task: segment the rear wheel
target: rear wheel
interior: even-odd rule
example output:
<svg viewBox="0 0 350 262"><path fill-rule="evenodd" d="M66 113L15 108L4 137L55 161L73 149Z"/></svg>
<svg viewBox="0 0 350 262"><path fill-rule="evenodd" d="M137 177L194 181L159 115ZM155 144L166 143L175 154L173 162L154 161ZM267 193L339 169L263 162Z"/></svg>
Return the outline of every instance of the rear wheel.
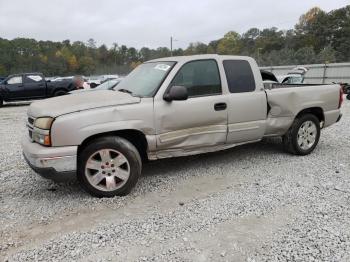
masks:
<svg viewBox="0 0 350 262"><path fill-rule="evenodd" d="M350 94L347 94L346 98L349 100L350 100Z"/></svg>
<svg viewBox="0 0 350 262"><path fill-rule="evenodd" d="M67 94L68 93L64 90L59 90L55 92L54 91L54 96L62 96Z"/></svg>
<svg viewBox="0 0 350 262"><path fill-rule="evenodd" d="M320 124L318 119L315 115L311 114L305 114L295 119L292 125L288 131L283 137L283 142L285 149L289 152L293 154L300 155L305 155L309 154L314 150L318 143L320 136Z"/></svg>
<svg viewBox="0 0 350 262"><path fill-rule="evenodd" d="M0 96L0 107L4 106L3 105L3 100Z"/></svg>
<svg viewBox="0 0 350 262"><path fill-rule="evenodd" d="M99 197L110 197L127 195L135 185L141 173L142 163L138 150L127 140L119 137L103 137L93 141L83 149L79 156L78 169L78 179L85 190L92 195Z"/></svg>

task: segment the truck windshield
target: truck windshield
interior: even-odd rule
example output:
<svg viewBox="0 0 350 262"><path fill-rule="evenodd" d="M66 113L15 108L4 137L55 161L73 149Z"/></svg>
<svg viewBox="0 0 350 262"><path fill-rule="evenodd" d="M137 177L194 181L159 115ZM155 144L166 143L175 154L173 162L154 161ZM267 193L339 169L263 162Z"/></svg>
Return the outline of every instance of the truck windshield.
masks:
<svg viewBox="0 0 350 262"><path fill-rule="evenodd" d="M132 71L126 78L121 81L119 85L115 87L115 90L126 90L131 92L134 96L148 97L153 96L157 90L164 79L172 68L175 62L151 62L142 64Z"/></svg>

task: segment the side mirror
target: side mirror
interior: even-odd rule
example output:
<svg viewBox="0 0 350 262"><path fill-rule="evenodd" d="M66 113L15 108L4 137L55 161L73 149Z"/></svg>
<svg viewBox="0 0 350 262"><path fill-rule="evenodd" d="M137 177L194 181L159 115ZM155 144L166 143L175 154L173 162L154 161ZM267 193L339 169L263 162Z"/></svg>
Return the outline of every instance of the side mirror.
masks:
<svg viewBox="0 0 350 262"><path fill-rule="evenodd" d="M163 99L168 102L175 101L180 101L187 100L188 98L188 91L186 87L184 86L172 86L168 92L164 95Z"/></svg>

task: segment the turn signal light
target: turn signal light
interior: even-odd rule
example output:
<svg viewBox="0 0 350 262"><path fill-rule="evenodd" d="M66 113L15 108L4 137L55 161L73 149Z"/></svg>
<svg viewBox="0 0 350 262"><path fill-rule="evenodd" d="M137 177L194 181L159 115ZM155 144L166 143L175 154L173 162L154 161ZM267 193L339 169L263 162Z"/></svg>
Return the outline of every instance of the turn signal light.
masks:
<svg viewBox="0 0 350 262"><path fill-rule="evenodd" d="M44 145L49 146L51 145L51 140L49 135L45 135L44 138Z"/></svg>

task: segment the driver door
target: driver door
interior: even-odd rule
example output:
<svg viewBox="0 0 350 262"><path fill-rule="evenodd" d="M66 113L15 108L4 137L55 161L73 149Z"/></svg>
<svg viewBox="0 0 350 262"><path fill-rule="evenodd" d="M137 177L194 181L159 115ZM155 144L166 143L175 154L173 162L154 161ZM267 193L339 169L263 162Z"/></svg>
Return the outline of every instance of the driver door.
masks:
<svg viewBox="0 0 350 262"><path fill-rule="evenodd" d="M24 98L24 92L23 79L21 75L15 75L8 78L5 83L5 87L7 92L7 96L8 100L12 100Z"/></svg>
<svg viewBox="0 0 350 262"><path fill-rule="evenodd" d="M157 144L157 151L178 149L184 151L188 150L191 151L196 148L207 147L226 143L227 129L227 122L228 118L226 106L226 98L222 93L222 88L218 66L216 60L211 59L209 60L200 60L188 62L180 68L169 86L184 86L188 89L189 98L184 101L177 101L167 102L164 100L155 101L155 116Z"/></svg>

